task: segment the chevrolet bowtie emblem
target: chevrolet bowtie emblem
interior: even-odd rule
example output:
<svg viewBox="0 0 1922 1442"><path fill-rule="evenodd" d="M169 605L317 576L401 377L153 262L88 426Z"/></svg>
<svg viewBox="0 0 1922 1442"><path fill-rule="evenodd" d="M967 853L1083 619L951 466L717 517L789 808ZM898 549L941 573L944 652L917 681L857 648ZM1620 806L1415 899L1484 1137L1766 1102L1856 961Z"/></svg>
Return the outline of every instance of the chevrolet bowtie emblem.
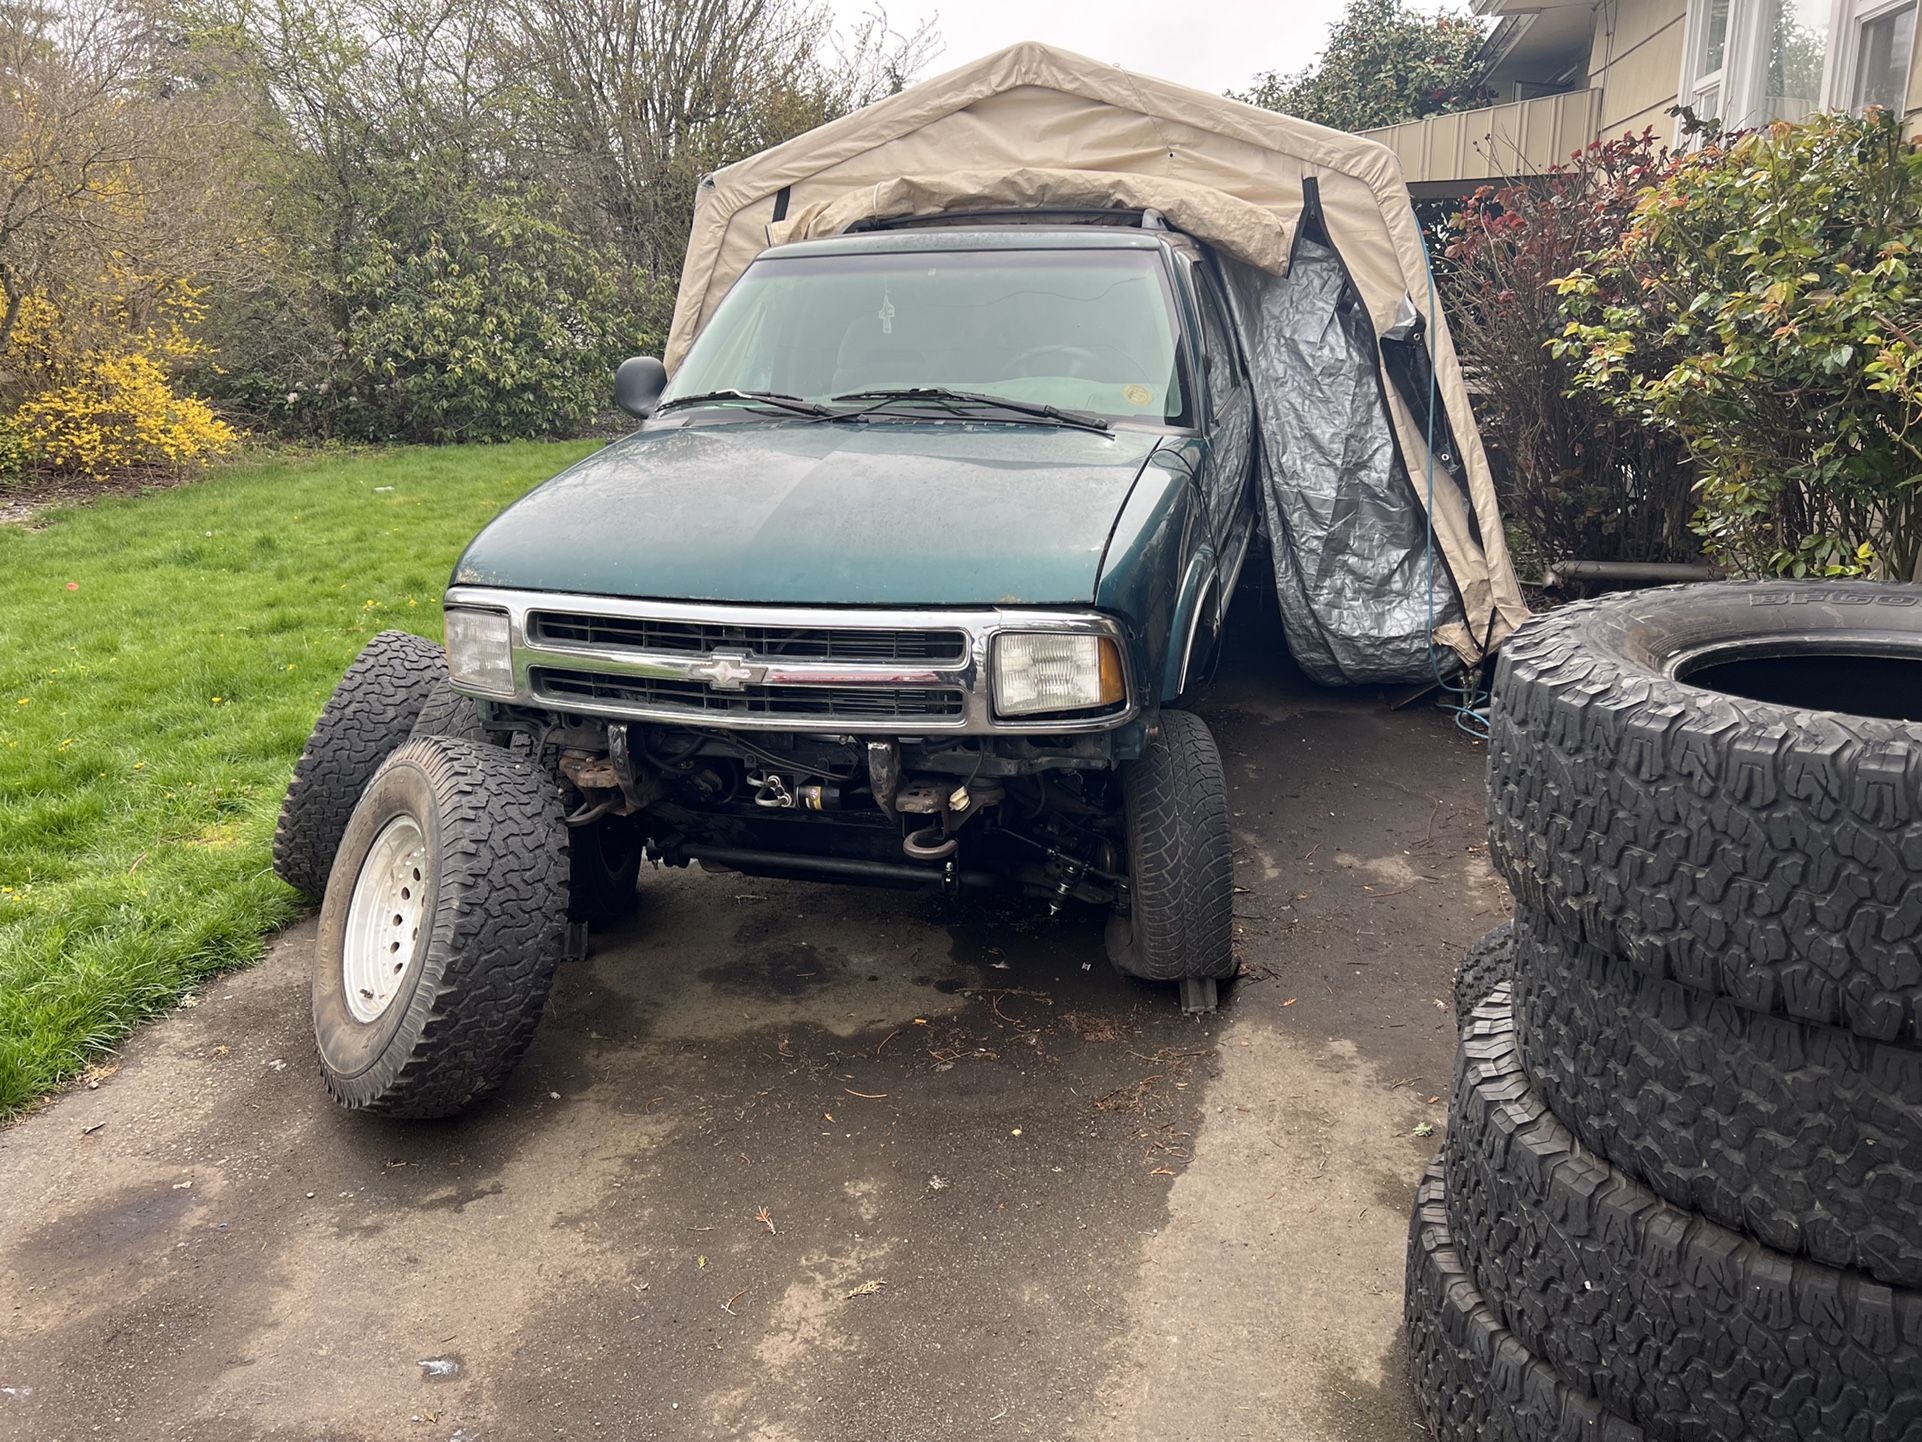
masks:
<svg viewBox="0 0 1922 1442"><path fill-rule="evenodd" d="M705 681L711 689L723 691L739 691L765 674L765 667L748 663L746 651L717 651L710 654L709 658L692 666L689 673L691 677Z"/></svg>

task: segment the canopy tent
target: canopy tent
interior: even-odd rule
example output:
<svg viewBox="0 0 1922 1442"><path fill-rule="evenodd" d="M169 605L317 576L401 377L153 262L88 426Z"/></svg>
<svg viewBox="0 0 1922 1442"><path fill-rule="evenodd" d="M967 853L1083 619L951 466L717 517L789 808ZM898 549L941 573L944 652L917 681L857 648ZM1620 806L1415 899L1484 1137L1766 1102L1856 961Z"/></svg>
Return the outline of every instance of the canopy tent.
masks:
<svg viewBox="0 0 1922 1442"><path fill-rule="evenodd" d="M1447 326L1436 310L1422 239L1394 154L1379 143L1027 42L931 79L707 177L700 189L666 357L673 370L734 281L769 244L838 233L856 222L996 209L1152 209L1223 256L1256 390L1266 512L1290 649L1322 681L1418 679L1437 664L1429 641L1463 664L1477 663L1527 616L1509 559L1492 480Z"/></svg>

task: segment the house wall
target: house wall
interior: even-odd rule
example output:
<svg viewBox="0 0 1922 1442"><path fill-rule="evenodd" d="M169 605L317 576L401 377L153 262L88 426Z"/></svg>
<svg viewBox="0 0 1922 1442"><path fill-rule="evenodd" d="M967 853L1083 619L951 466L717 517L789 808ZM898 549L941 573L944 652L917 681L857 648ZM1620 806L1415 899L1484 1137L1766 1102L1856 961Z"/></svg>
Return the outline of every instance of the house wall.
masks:
<svg viewBox="0 0 1922 1442"><path fill-rule="evenodd" d="M1911 57L1909 84L1906 103L1906 120L1908 133L1913 138L1922 139L1922 22L1916 28L1916 48Z"/></svg>
<svg viewBox="0 0 1922 1442"><path fill-rule="evenodd" d="M1666 111L1678 103L1680 73L1684 56L1688 0L1597 0L1590 66L1591 84L1604 91L1600 135L1606 137L1653 126L1661 139L1673 141L1676 125ZM1922 24L1917 24L1905 110L1910 133L1922 136ZM1840 43L1832 34L1830 44Z"/></svg>
<svg viewBox="0 0 1922 1442"><path fill-rule="evenodd" d="M1590 84L1603 92L1598 136L1611 137L1653 126L1659 139L1671 141L1675 133L1675 120L1665 112L1677 103L1686 26L1687 0L1602 0L1596 5L1590 64Z"/></svg>
<svg viewBox="0 0 1922 1442"><path fill-rule="evenodd" d="M1652 128L1660 142L1673 144L1679 127L1668 111L1679 103L1690 0L1594 0L1587 91L1423 120L1366 132L1396 150L1408 180L1424 198L1445 193L1463 193L1485 180L1519 173L1562 159L1591 139L1611 138ZM1922 140L1922 23L1917 24L1905 113L1910 133Z"/></svg>
<svg viewBox="0 0 1922 1442"><path fill-rule="evenodd" d="M1449 193L1464 193L1480 183L1498 183L1519 176L1536 174L1566 160L1595 138L1599 91L1579 90L1528 100L1439 116L1365 132L1394 151L1411 186L1440 181Z"/></svg>

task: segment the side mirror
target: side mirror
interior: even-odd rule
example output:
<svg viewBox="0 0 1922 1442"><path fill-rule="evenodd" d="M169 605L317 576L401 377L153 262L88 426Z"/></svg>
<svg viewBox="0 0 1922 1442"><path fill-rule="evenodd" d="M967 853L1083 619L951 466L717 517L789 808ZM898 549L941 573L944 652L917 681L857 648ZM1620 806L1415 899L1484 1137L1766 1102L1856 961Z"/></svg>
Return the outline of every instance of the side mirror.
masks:
<svg viewBox="0 0 1922 1442"><path fill-rule="evenodd" d="M615 375L615 401L619 408L641 419L649 417L661 398L668 379L664 364L655 357L639 356L622 361Z"/></svg>

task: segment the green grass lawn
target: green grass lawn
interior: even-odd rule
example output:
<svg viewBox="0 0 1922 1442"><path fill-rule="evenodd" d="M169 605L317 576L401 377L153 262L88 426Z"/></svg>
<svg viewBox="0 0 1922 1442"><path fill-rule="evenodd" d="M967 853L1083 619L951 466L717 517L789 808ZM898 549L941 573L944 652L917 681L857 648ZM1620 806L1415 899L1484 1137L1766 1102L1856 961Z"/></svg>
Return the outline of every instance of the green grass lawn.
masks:
<svg viewBox="0 0 1922 1442"><path fill-rule="evenodd" d="M440 636L439 594L465 541L506 503L594 446L576 443L407 450L341 458L284 460L233 467L191 487L60 514L42 531L0 525L0 1119L48 1092L204 976L257 958L264 934L298 914L298 898L270 872L272 828L292 764L339 674L374 632L391 627Z"/></svg>

